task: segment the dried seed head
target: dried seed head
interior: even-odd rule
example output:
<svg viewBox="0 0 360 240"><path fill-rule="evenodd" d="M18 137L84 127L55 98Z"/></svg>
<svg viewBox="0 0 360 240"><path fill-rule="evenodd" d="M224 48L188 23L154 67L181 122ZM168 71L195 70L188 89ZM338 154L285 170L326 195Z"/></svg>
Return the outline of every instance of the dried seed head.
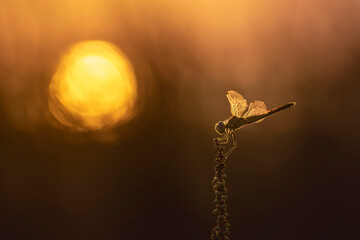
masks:
<svg viewBox="0 0 360 240"><path fill-rule="evenodd" d="M221 187L219 184L215 184L213 188L217 190L221 188Z"/></svg>
<svg viewBox="0 0 360 240"><path fill-rule="evenodd" d="M226 178L227 180L227 175L226 174L222 174L221 177L221 178L225 180Z"/></svg>
<svg viewBox="0 0 360 240"><path fill-rule="evenodd" d="M225 185L225 183L223 182L219 182L218 185L222 187L226 186Z"/></svg>
<svg viewBox="0 0 360 240"><path fill-rule="evenodd" d="M220 204L222 201L219 199L215 199L213 202L216 204Z"/></svg>
<svg viewBox="0 0 360 240"><path fill-rule="evenodd" d="M220 226L216 226L214 229L214 231L220 231L221 229L221 227Z"/></svg>
<svg viewBox="0 0 360 240"><path fill-rule="evenodd" d="M218 191L216 191L215 194L217 196L221 196L222 194L222 192Z"/></svg>

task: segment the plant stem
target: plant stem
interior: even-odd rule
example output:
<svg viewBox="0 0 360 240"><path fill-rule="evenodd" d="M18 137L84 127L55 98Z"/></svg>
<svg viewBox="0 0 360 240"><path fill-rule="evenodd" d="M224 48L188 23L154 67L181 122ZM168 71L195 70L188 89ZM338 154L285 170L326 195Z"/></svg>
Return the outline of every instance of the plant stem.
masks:
<svg viewBox="0 0 360 240"><path fill-rule="evenodd" d="M226 162L226 158L223 154L225 149L219 142L217 139L214 139L215 148L217 152L214 163L215 167L214 168L215 175L212 182L215 195L215 198L214 202L216 207L213 211L214 214L217 215L216 225L213 229L211 235L211 240L229 240L229 231L230 225L228 222L227 204L226 203L228 196L227 195L228 191L225 184L226 182L227 176L225 173Z"/></svg>

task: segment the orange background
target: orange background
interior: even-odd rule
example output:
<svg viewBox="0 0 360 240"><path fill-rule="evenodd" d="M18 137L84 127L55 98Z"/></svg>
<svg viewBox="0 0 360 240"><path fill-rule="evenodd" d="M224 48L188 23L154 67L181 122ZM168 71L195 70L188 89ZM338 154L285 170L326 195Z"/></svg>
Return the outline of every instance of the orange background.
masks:
<svg viewBox="0 0 360 240"><path fill-rule="evenodd" d="M216 218L211 214L213 195L211 185L212 173L214 123L231 115L225 94L227 90L237 90L249 100L263 100L269 108L291 101L297 101L297 106L275 115L257 125L249 126L238 132L239 147L229 158L229 209L232 239L354 239L359 233L359 145L360 7L359 0L267 1L159 1L117 1L113 0L63 1L10 1L0 0L0 232L8 239L208 239ZM48 109L48 86L61 55L73 43L85 40L102 40L111 42L121 49L133 64L139 87L139 113L127 124L105 132L76 133L67 129L53 127Z"/></svg>

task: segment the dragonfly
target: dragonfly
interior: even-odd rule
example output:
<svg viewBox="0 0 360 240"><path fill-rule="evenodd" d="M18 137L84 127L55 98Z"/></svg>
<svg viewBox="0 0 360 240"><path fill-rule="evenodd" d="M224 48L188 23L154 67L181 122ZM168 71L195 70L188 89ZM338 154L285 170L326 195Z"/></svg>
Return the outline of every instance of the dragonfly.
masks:
<svg viewBox="0 0 360 240"><path fill-rule="evenodd" d="M215 124L215 131L223 137L214 139L223 145L228 144L231 137L233 145L224 155L224 157L228 157L237 147L237 142L235 136L235 131L239 129L248 124L261 122L263 120L267 117L273 114L289 108L295 105L297 102L290 102L277 107L270 110L267 110L265 103L257 100L252 102L248 105L246 99L242 95L235 91L231 90L232 91L228 91L226 95L228 99L230 104L230 108L232 116L225 120L219 122Z"/></svg>

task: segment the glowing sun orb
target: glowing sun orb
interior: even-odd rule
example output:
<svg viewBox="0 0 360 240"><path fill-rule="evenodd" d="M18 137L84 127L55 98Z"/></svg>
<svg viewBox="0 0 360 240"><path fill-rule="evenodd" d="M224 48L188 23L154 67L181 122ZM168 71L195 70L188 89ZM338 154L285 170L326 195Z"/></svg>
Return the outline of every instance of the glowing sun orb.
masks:
<svg viewBox="0 0 360 240"><path fill-rule="evenodd" d="M51 113L60 123L78 130L98 130L111 127L118 123L123 123L129 120L135 113L135 103L137 96L137 89L135 76L131 65L129 61L122 52L113 45L103 41L85 41L76 44L64 55L59 64L50 84L49 91L49 108Z"/></svg>

